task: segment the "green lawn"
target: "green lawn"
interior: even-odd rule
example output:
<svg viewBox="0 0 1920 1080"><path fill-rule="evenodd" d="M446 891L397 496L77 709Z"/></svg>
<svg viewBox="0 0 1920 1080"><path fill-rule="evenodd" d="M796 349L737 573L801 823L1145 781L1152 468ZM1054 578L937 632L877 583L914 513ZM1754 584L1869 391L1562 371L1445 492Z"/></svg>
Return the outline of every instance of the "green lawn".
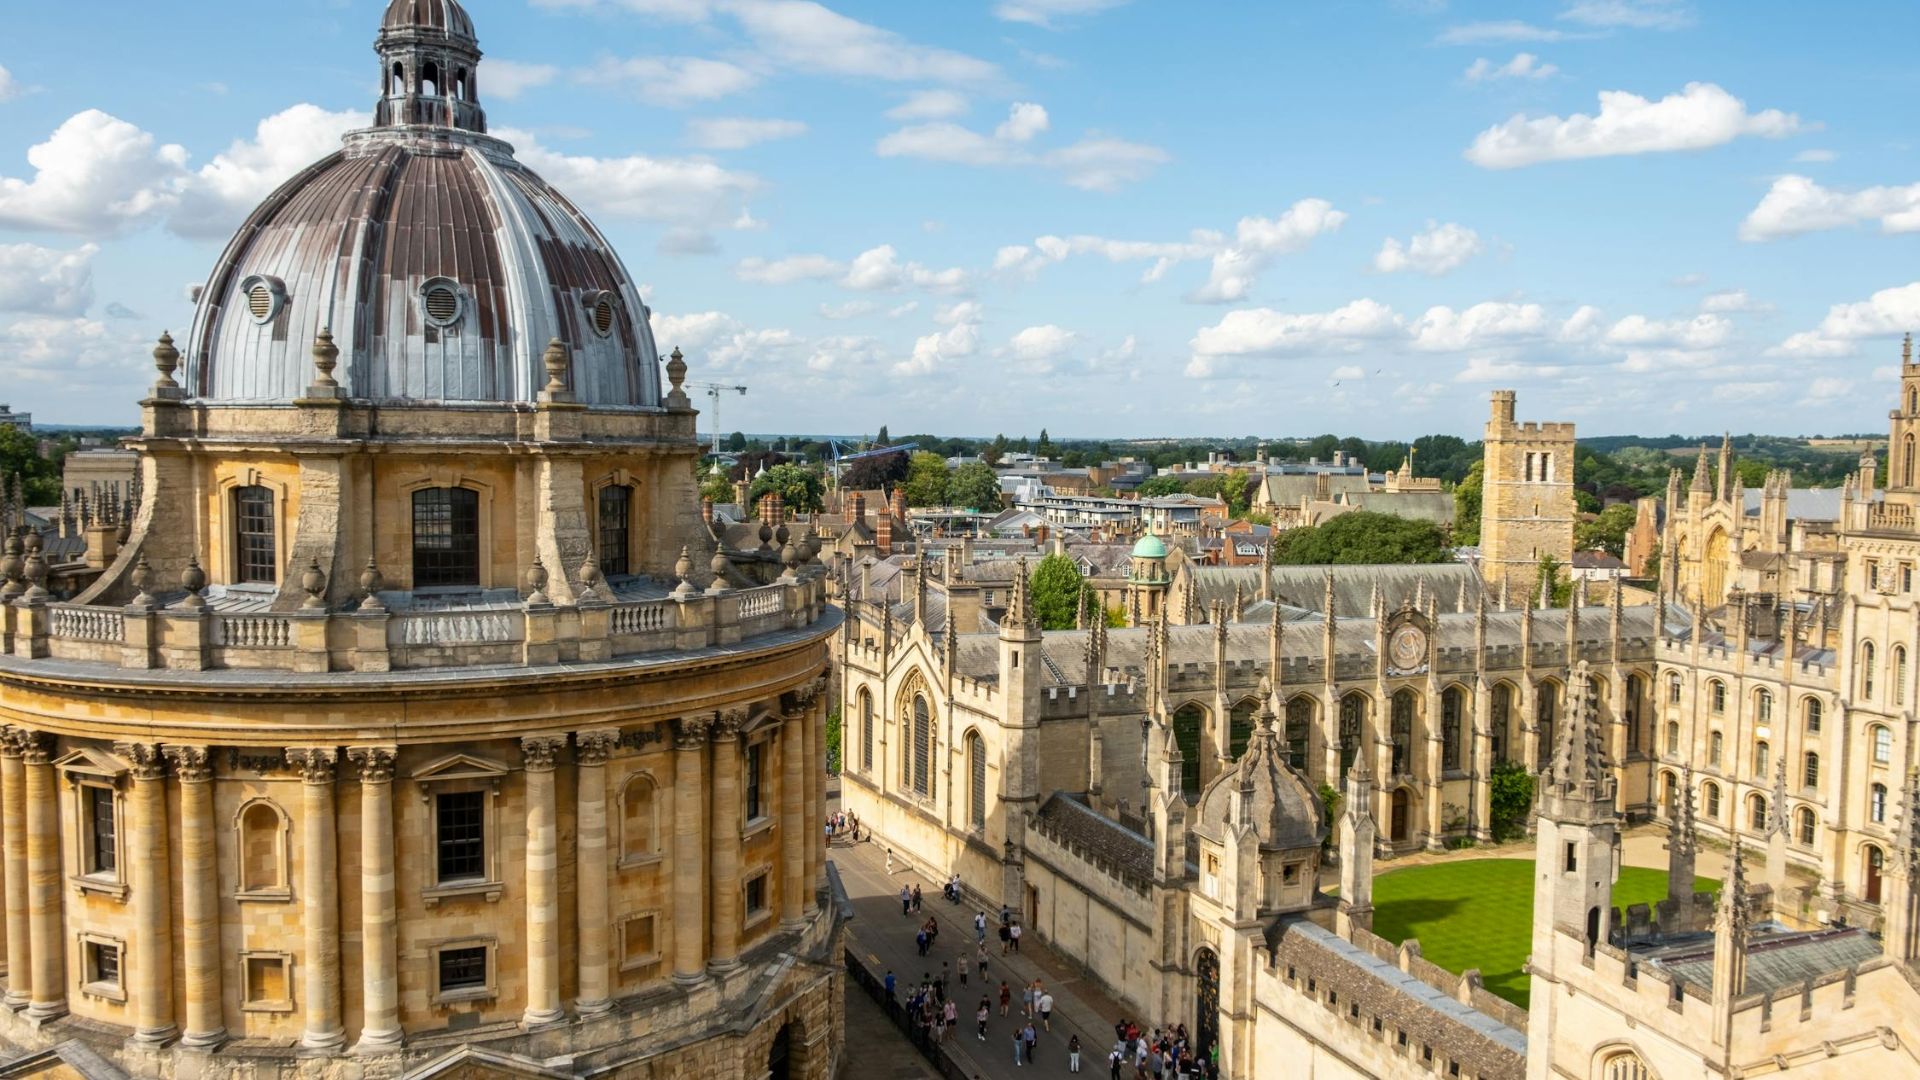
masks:
<svg viewBox="0 0 1920 1080"><path fill-rule="evenodd" d="M1395 943L1410 937L1419 939L1424 958L1455 973L1478 967L1488 990L1524 1008L1528 1004L1529 980L1522 969L1530 950L1534 862L1520 859L1476 859L1438 863L1384 872L1374 880L1374 932ZM1632 903L1654 903L1666 897L1666 872L1639 868L1622 868L1613 892L1613 905L1623 911ZM1694 887L1700 891L1717 891L1719 882L1699 877Z"/></svg>

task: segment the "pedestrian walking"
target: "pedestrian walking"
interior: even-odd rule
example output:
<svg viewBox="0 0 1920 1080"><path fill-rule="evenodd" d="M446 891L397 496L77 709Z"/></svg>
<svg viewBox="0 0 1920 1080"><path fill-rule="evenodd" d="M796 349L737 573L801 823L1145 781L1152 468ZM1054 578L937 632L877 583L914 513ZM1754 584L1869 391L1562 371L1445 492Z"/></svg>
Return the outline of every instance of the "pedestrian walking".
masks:
<svg viewBox="0 0 1920 1080"><path fill-rule="evenodd" d="M889 877L893 872L893 855L890 846L886 848L886 856L885 871Z"/></svg>
<svg viewBox="0 0 1920 1080"><path fill-rule="evenodd" d="M1022 1031L1016 1028L1012 1034L1014 1063L1018 1066L1024 1066L1023 1053L1025 1045Z"/></svg>
<svg viewBox="0 0 1920 1080"><path fill-rule="evenodd" d="M989 963L989 954L985 943L981 942L977 946L976 954L977 966L983 981L987 978Z"/></svg>
<svg viewBox="0 0 1920 1080"><path fill-rule="evenodd" d="M924 957L927 953L929 941L926 932L922 929L916 933L916 940L918 955Z"/></svg>
<svg viewBox="0 0 1920 1080"><path fill-rule="evenodd" d="M1032 1024L1028 1023L1022 1031L1026 1049L1027 1061L1030 1065L1035 1063L1035 1052L1037 1048L1038 1036Z"/></svg>
<svg viewBox="0 0 1920 1080"><path fill-rule="evenodd" d="M1016 953L1020 952L1020 942L1022 934L1021 924L1015 923L1010 927L1010 936L1012 951Z"/></svg>
<svg viewBox="0 0 1920 1080"><path fill-rule="evenodd" d="M956 962L956 968L959 984L964 987L968 984L969 966L966 956L963 954Z"/></svg>
<svg viewBox="0 0 1920 1080"><path fill-rule="evenodd" d="M909 889L906 885L902 885L900 893L900 898L902 905L902 910L903 916L907 916L911 914L911 909L912 897Z"/></svg>
<svg viewBox="0 0 1920 1080"><path fill-rule="evenodd" d="M1108 1058L1110 1069L1110 1080L1122 1080L1121 1073L1123 1055L1119 1049L1111 1050Z"/></svg>
<svg viewBox="0 0 1920 1080"><path fill-rule="evenodd" d="M884 979L884 986L887 999L891 1003L894 999L896 984L896 975L889 969L886 973Z"/></svg>
<svg viewBox="0 0 1920 1080"><path fill-rule="evenodd" d="M1011 996L1009 987L1006 981L1002 979L999 990L999 1007L1000 1015L1004 1017L1008 1014Z"/></svg>
<svg viewBox="0 0 1920 1080"><path fill-rule="evenodd" d="M990 1014L990 1003L986 997L981 997L976 1013L977 1037L979 1041L986 1041L986 1031Z"/></svg>
<svg viewBox="0 0 1920 1080"><path fill-rule="evenodd" d="M950 999L945 1002L944 1009L944 1021L943 1030L949 1038L952 1030L957 1024L958 1015L956 1002Z"/></svg>
<svg viewBox="0 0 1920 1080"><path fill-rule="evenodd" d="M1054 1004L1054 996L1043 990L1040 995L1038 1002L1040 1018L1044 1028L1050 1032L1050 1019Z"/></svg>
<svg viewBox="0 0 1920 1080"><path fill-rule="evenodd" d="M916 913L921 911L922 899L920 886L917 883L913 885L911 893L912 909Z"/></svg>
<svg viewBox="0 0 1920 1080"><path fill-rule="evenodd" d="M999 929L999 935L1002 946L1002 955L1006 955L1011 947L1011 931L1009 926L1003 923Z"/></svg>
<svg viewBox="0 0 1920 1080"><path fill-rule="evenodd" d="M1034 986L1030 983L1023 987L1022 996L1023 1015L1030 1019L1034 1014L1035 994Z"/></svg>
<svg viewBox="0 0 1920 1080"><path fill-rule="evenodd" d="M986 916L984 910L977 913L974 919L974 924L976 931L976 938L978 942L984 943L986 939Z"/></svg>
<svg viewBox="0 0 1920 1080"><path fill-rule="evenodd" d="M1068 1045L1069 1065L1069 1071L1073 1073L1080 1072L1081 1045L1077 1033L1070 1038Z"/></svg>

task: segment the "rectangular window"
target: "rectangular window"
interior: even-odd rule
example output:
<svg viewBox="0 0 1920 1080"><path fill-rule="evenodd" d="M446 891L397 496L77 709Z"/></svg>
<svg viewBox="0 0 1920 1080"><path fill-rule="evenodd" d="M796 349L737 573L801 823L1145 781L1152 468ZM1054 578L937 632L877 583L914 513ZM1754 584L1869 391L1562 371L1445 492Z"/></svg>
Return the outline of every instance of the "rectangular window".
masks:
<svg viewBox="0 0 1920 1080"><path fill-rule="evenodd" d="M630 573L629 546L632 494L632 487L625 485L613 485L600 490L598 502L599 564L603 575L624 575Z"/></svg>
<svg viewBox="0 0 1920 1080"><path fill-rule="evenodd" d="M623 970L654 963L660 959L656 945L655 916L648 914L629 918L622 925L621 957Z"/></svg>
<svg viewBox="0 0 1920 1080"><path fill-rule="evenodd" d="M479 880L486 878L485 851L484 792L448 792L439 794L436 801L438 882Z"/></svg>
<svg viewBox="0 0 1920 1080"><path fill-rule="evenodd" d="M86 945L86 981L97 986L118 988L121 983L121 956L119 945L89 940Z"/></svg>
<svg viewBox="0 0 1920 1080"><path fill-rule="evenodd" d="M753 821L763 816L762 789L765 743L757 742L747 746L745 787L746 805L746 820Z"/></svg>
<svg viewBox="0 0 1920 1080"><path fill-rule="evenodd" d="M1573 873L1577 871L1577 845L1570 842L1564 845L1564 861L1563 870L1567 873Z"/></svg>
<svg viewBox="0 0 1920 1080"><path fill-rule="evenodd" d="M465 990L484 989L487 985L487 946L471 946L441 950L438 955L439 979L439 989L442 994Z"/></svg>
<svg viewBox="0 0 1920 1080"><path fill-rule="evenodd" d="M111 788L93 785L84 785L83 792L88 845L87 852L87 873L111 876L117 873L118 866L114 792Z"/></svg>
<svg viewBox="0 0 1920 1080"><path fill-rule="evenodd" d="M277 582L277 558L272 491L262 486L245 486L235 490L233 498L235 515L236 577L237 582L272 584Z"/></svg>
<svg viewBox="0 0 1920 1080"><path fill-rule="evenodd" d="M248 954L243 957L243 1008L252 1011L290 1011L292 1007L287 956L276 954Z"/></svg>
<svg viewBox="0 0 1920 1080"><path fill-rule="evenodd" d="M766 913L768 900L767 894L768 874L763 872L749 879L745 885L744 893L746 914L750 917Z"/></svg>
<svg viewBox="0 0 1920 1080"><path fill-rule="evenodd" d="M433 488L415 492L413 496L413 586L479 586L479 530L478 493L468 488Z"/></svg>
<svg viewBox="0 0 1920 1080"><path fill-rule="evenodd" d="M1878 589L1880 581L1880 571L1879 564L1875 561L1867 561L1865 565L1867 584L1870 589Z"/></svg>

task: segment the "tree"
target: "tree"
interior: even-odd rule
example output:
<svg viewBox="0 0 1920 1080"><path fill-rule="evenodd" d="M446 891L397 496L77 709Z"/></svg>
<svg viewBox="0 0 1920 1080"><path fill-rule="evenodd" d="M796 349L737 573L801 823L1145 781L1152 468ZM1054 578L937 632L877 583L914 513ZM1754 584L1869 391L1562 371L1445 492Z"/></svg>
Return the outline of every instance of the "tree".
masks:
<svg viewBox="0 0 1920 1080"><path fill-rule="evenodd" d="M907 477L909 469L908 456L904 451L860 458L849 465L839 481L842 489L868 490L889 488L904 481Z"/></svg>
<svg viewBox="0 0 1920 1080"><path fill-rule="evenodd" d="M1509 760L1496 763L1491 770L1489 824L1495 841L1503 841L1524 835L1528 819L1532 811L1534 798L1534 778L1523 765Z"/></svg>
<svg viewBox="0 0 1920 1080"><path fill-rule="evenodd" d="M1442 529L1434 523L1368 511L1354 511L1335 517L1320 525L1299 527L1276 534L1271 542L1274 548L1273 562L1280 565L1347 565L1435 563L1447 561L1451 557Z"/></svg>
<svg viewBox="0 0 1920 1080"><path fill-rule="evenodd" d="M1477 545L1480 541L1480 532L1483 500L1484 462L1478 462L1471 467L1462 481L1455 487L1454 494L1455 511L1453 529L1455 542L1464 546Z"/></svg>
<svg viewBox="0 0 1920 1080"><path fill-rule="evenodd" d="M830 710L825 723L825 764L827 772L831 775L838 775L841 767L843 729L840 711L837 707Z"/></svg>
<svg viewBox="0 0 1920 1080"><path fill-rule="evenodd" d="M822 511L824 488L822 477L815 471L799 464L787 463L774 466L754 480L748 495L749 504L756 507L764 495L778 492L785 508L791 512L812 513Z"/></svg>
<svg viewBox="0 0 1920 1080"><path fill-rule="evenodd" d="M1605 508L1593 521L1577 523L1575 531L1576 548L1582 550L1601 549L1618 558L1623 554L1626 535L1633 527L1637 514L1636 507L1631 504L1618 504Z"/></svg>
<svg viewBox="0 0 1920 1080"><path fill-rule="evenodd" d="M992 512L1001 508L1001 491L997 475L987 464L975 462L963 465L953 471L948 481L948 499L951 504L982 512Z"/></svg>
<svg viewBox="0 0 1920 1080"><path fill-rule="evenodd" d="M917 507L945 506L948 502L949 469L944 459L937 454L926 451L917 451L912 454L906 479L901 486L909 505Z"/></svg>
<svg viewBox="0 0 1920 1080"><path fill-rule="evenodd" d="M1239 471L1227 474L1220 483L1220 495L1228 504L1230 515L1243 516L1248 512L1251 495L1255 482L1251 473Z"/></svg>
<svg viewBox="0 0 1920 1080"><path fill-rule="evenodd" d="M883 447L891 444L890 442L887 425L882 425L879 429L874 441L875 447Z"/></svg>
<svg viewBox="0 0 1920 1080"><path fill-rule="evenodd" d="M701 479L700 490L701 497L717 504L733 502L737 498L733 483L723 475L709 472Z"/></svg>
<svg viewBox="0 0 1920 1080"><path fill-rule="evenodd" d="M1049 554L1040 560L1030 577L1030 601L1035 616L1044 630L1072 629L1075 625L1082 596L1086 589L1083 577L1074 561L1061 554Z"/></svg>
<svg viewBox="0 0 1920 1080"><path fill-rule="evenodd" d="M1660 576L1662 554L1660 545L1657 541L1652 547L1644 568L1644 577L1658 581Z"/></svg>
<svg viewBox="0 0 1920 1080"><path fill-rule="evenodd" d="M1169 496L1183 492L1184 487L1180 479L1174 475L1168 474L1151 477L1139 485L1137 491L1140 498L1149 498Z"/></svg>
<svg viewBox="0 0 1920 1080"><path fill-rule="evenodd" d="M60 481L57 463L40 455L36 439L26 431L10 425L0 425L0 483L8 482L14 475L21 478L24 498L31 505L51 505L60 501Z"/></svg>
<svg viewBox="0 0 1920 1080"><path fill-rule="evenodd" d="M1572 596L1572 582L1561 578L1561 564L1550 554L1541 556L1537 571L1536 591L1534 595L1528 598L1528 603L1537 605L1539 600L1538 581L1551 582L1548 592L1548 605L1557 608L1570 606Z"/></svg>
<svg viewBox="0 0 1920 1080"><path fill-rule="evenodd" d="M982 460L989 466L996 466L1004 456L1008 446L1008 442L1004 434L999 434L981 453Z"/></svg>
<svg viewBox="0 0 1920 1080"><path fill-rule="evenodd" d="M737 453L743 451L747 448L747 439L743 432L735 431L728 436L725 442L726 451Z"/></svg>
<svg viewBox="0 0 1920 1080"><path fill-rule="evenodd" d="M1035 446L1035 454L1046 455L1051 453L1053 446L1047 431L1044 427L1040 433Z"/></svg>

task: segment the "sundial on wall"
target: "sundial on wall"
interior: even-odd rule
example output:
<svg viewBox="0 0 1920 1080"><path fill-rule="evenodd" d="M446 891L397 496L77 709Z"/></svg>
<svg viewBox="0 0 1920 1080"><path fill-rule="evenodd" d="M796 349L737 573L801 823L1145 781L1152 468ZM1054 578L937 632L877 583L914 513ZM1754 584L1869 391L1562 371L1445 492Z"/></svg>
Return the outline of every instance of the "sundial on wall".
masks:
<svg viewBox="0 0 1920 1080"><path fill-rule="evenodd" d="M1416 612L1402 612L1394 620L1388 631L1386 655L1387 674L1398 676L1423 674L1428 668L1428 633L1424 619Z"/></svg>

